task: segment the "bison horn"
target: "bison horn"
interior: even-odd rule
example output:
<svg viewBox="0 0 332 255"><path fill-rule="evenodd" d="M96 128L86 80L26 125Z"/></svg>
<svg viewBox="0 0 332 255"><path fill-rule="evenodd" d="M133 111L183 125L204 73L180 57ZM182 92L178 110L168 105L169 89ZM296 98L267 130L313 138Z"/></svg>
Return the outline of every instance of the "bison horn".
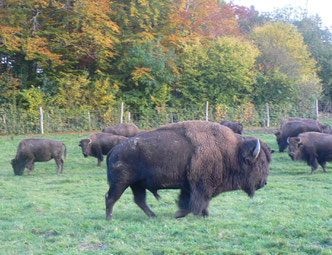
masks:
<svg viewBox="0 0 332 255"><path fill-rule="evenodd" d="M88 138L89 142L88 144L91 144L92 142L92 140Z"/></svg>
<svg viewBox="0 0 332 255"><path fill-rule="evenodd" d="M289 144L289 136L287 139L287 144Z"/></svg>
<svg viewBox="0 0 332 255"><path fill-rule="evenodd" d="M255 148L253 152L253 157L256 159L258 156L260 152L261 147L259 139L257 139L257 143Z"/></svg>

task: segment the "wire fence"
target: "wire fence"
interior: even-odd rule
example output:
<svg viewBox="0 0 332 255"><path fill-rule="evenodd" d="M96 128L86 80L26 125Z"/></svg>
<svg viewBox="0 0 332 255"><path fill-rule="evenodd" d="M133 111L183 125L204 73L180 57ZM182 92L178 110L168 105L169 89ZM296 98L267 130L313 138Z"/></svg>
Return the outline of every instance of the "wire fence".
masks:
<svg viewBox="0 0 332 255"><path fill-rule="evenodd" d="M69 132L99 131L108 126L118 124L122 122L134 122L140 129L147 130L152 129L165 124L178 122L188 120L206 120L214 122L220 122L226 119L241 122L245 128L259 127L268 128L278 128L282 119L289 117L300 117L316 119L317 117L324 123L332 125L332 114L324 113L318 113L314 103L312 107L302 112L295 111L292 109L284 109L279 107L266 105L258 107L251 104L242 105L234 108L218 106L193 106L177 109L166 107L160 109L152 110L147 114L131 111L124 105L119 104L111 110L106 111L96 110L92 111L84 110L62 109L51 107L46 107L40 108L40 111L30 112L21 109L9 108L0 108L0 135L7 135L30 134L46 133Z"/></svg>

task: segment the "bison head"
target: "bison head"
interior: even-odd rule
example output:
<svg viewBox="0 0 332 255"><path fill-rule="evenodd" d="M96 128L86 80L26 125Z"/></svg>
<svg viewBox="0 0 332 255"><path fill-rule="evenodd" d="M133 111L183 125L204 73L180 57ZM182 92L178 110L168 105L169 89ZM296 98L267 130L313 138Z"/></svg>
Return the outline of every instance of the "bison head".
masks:
<svg viewBox="0 0 332 255"><path fill-rule="evenodd" d="M239 154L239 158L241 169L240 183L240 187L247 193L249 197L253 197L256 190L263 188L267 184L267 180L269 173L269 164L271 161L271 153L274 153L268 146L268 145L258 139L254 139L246 139L241 143Z"/></svg>
<svg viewBox="0 0 332 255"><path fill-rule="evenodd" d="M25 166L25 163L24 162L19 160L16 158L15 158L11 160L11 162L14 172L15 175L23 175L24 170Z"/></svg>
<svg viewBox="0 0 332 255"><path fill-rule="evenodd" d="M289 149L288 153L292 160L298 160L302 158L303 152L303 145L300 137L291 137L287 139L287 141L289 144Z"/></svg>
<svg viewBox="0 0 332 255"><path fill-rule="evenodd" d="M277 132L273 134L275 134L279 149L279 152L283 152L286 148L288 144L287 143L285 140L286 139L283 139L281 132L282 131L277 131Z"/></svg>
<svg viewBox="0 0 332 255"><path fill-rule="evenodd" d="M92 141L91 139L82 139L79 143L79 145L82 149L82 153L84 156L85 157L89 157L87 156L91 155L91 151Z"/></svg>

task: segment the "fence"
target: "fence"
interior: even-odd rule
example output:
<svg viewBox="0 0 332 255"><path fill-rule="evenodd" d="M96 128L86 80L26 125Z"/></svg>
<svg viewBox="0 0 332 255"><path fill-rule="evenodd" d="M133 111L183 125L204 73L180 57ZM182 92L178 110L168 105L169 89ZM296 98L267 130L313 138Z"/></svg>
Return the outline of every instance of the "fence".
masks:
<svg viewBox="0 0 332 255"><path fill-rule="evenodd" d="M152 110L147 114L129 111L124 104L119 105L108 112L99 111L75 110L61 109L48 107L40 108L38 114L34 114L21 110L11 108L7 109L0 109L0 134L7 135L47 133L64 132L77 132L101 130L106 126L113 125L124 122L133 122L141 129L152 129L164 124L188 120L207 120L215 122L220 122L225 119L237 121L243 123L245 127L275 127L279 127L281 120L287 117L293 116L309 118L331 118L326 124L332 124L332 116L321 113L318 116L317 101L308 112L296 112L292 109L285 109L267 104L259 107L248 104L233 108L223 108L219 106L215 107L211 105L207 102L205 106L192 106L185 108L177 109L165 107L164 109Z"/></svg>

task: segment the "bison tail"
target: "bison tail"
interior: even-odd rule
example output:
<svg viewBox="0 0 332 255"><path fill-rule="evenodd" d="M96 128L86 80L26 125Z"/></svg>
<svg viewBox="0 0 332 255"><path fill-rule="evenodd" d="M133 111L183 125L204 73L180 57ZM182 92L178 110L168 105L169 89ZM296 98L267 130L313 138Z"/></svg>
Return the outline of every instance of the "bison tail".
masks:
<svg viewBox="0 0 332 255"><path fill-rule="evenodd" d="M64 150L64 157L66 160L67 156L67 149L65 144L63 142Z"/></svg>

